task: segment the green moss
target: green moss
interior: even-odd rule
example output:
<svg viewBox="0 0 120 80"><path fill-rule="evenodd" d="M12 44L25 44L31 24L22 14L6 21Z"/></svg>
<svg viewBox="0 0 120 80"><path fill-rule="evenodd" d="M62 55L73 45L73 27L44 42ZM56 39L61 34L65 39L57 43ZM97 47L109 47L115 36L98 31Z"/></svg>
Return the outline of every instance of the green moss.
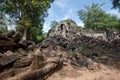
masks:
<svg viewBox="0 0 120 80"><path fill-rule="evenodd" d="M71 24L71 20L69 20L71 19L67 20L67 24L70 25Z"/></svg>
<svg viewBox="0 0 120 80"><path fill-rule="evenodd" d="M82 49L83 51L87 49L89 46L90 45L86 42L83 43L83 48Z"/></svg>

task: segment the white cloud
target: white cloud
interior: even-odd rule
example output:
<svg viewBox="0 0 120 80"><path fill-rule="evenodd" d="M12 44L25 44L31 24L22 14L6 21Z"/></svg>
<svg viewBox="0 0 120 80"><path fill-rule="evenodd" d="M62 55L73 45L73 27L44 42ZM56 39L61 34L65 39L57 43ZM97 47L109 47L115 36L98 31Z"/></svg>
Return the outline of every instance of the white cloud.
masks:
<svg viewBox="0 0 120 80"><path fill-rule="evenodd" d="M13 25L8 25L8 30L16 30L16 25L12 24Z"/></svg>
<svg viewBox="0 0 120 80"><path fill-rule="evenodd" d="M82 22L80 22L76 24L79 25L77 26L84 27L84 23Z"/></svg>
<svg viewBox="0 0 120 80"><path fill-rule="evenodd" d="M119 18L120 18L120 12L117 11L119 10L111 10L106 13L110 14L115 15Z"/></svg>
<svg viewBox="0 0 120 80"><path fill-rule="evenodd" d="M68 0L55 0L55 5L63 9L66 7Z"/></svg>
<svg viewBox="0 0 120 80"><path fill-rule="evenodd" d="M54 20L59 21L60 20L60 16L57 14L56 13L52 8L50 9L49 10L49 15L50 16L46 17L45 22L43 27L43 31L46 32L47 32L51 29L50 24L50 22Z"/></svg>
<svg viewBox="0 0 120 80"><path fill-rule="evenodd" d="M63 20L72 18L73 16L73 9L71 9L73 8L69 9L67 13L64 15Z"/></svg>
<svg viewBox="0 0 120 80"><path fill-rule="evenodd" d="M60 19L60 16L51 8L49 11L49 16L46 18L50 18L48 19L51 20L49 19L54 20L58 19L56 20Z"/></svg>
<svg viewBox="0 0 120 80"><path fill-rule="evenodd" d="M51 29L50 28L49 24L47 24L45 23L43 27L43 31L46 32L47 32Z"/></svg>
<svg viewBox="0 0 120 80"><path fill-rule="evenodd" d="M80 20L78 19L74 10L75 9L70 8L66 14L64 16L62 20L70 19L77 20L74 22L78 23L76 24L82 27L84 27L84 23L82 21L78 21Z"/></svg>

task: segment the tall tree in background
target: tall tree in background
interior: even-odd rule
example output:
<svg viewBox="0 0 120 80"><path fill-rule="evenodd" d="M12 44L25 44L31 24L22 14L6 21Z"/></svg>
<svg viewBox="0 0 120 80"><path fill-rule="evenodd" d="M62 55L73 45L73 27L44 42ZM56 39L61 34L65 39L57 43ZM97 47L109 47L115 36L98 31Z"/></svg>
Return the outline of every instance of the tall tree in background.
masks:
<svg viewBox="0 0 120 80"><path fill-rule="evenodd" d="M113 8L119 9L120 12L120 0L112 0Z"/></svg>
<svg viewBox="0 0 120 80"><path fill-rule="evenodd" d="M55 0L0 0L0 11L6 14L7 14L16 21L17 29L17 30L22 32L23 33L23 37L22 40L26 40L27 35L29 38L30 39L35 39L38 34L40 34L38 35L42 34L42 30L43 26L42 28L44 22L44 18L48 15L47 11L50 7L50 4Z"/></svg>
<svg viewBox="0 0 120 80"><path fill-rule="evenodd" d="M84 23L86 28L99 29L111 28L112 29L117 29L119 26L120 25L119 20L116 16L113 16L109 14L106 14L105 11L102 10L101 7L103 4L94 4L93 2L92 6L85 6L86 10L80 10L78 11L78 15L80 18Z"/></svg>
<svg viewBox="0 0 120 80"><path fill-rule="evenodd" d="M58 24L58 22L56 21L51 21L50 26L53 30Z"/></svg>
<svg viewBox="0 0 120 80"><path fill-rule="evenodd" d="M0 13L0 33L8 31L7 27L8 25L8 20L4 14Z"/></svg>

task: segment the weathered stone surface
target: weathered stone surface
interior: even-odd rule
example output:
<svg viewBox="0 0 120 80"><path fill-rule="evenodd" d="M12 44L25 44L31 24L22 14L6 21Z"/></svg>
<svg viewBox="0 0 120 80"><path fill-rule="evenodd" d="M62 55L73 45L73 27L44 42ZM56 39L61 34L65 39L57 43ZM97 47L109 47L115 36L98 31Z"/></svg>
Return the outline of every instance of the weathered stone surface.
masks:
<svg viewBox="0 0 120 80"><path fill-rule="evenodd" d="M15 33L16 32L12 30L12 31L2 33L1 35L3 36L12 37Z"/></svg>
<svg viewBox="0 0 120 80"><path fill-rule="evenodd" d="M6 78L14 76L14 70L12 69L9 70L0 74L0 78L1 80L5 80Z"/></svg>
<svg viewBox="0 0 120 80"><path fill-rule="evenodd" d="M17 79L22 80L29 80L27 79L32 80L33 80L36 79L34 80L42 79L42 80L48 77L49 76L51 72L55 70L55 68L59 68L57 67L62 65L62 63L60 62L56 62L58 63L49 63L41 69L32 71L33 72L30 72L19 78Z"/></svg>
<svg viewBox="0 0 120 80"><path fill-rule="evenodd" d="M9 50L5 52L4 55L9 56L15 54L11 51Z"/></svg>
<svg viewBox="0 0 120 80"><path fill-rule="evenodd" d="M3 52L7 50L11 50L14 51L16 49L20 48L20 47L25 49L32 46L29 45L33 45L36 44L32 41L21 41L22 36L21 36L19 32L11 31L8 32L5 32L1 34L0 35L0 45L1 49L0 47L0 52Z"/></svg>
<svg viewBox="0 0 120 80"><path fill-rule="evenodd" d="M87 66L87 60L86 62L87 58L92 58L90 59L97 61L99 60L95 60L101 56L103 56L107 54L115 55L119 55L120 57L120 38L119 34L120 36L120 31L107 29L103 30L96 30L86 29L78 27L74 21L70 20L71 21L67 20L63 20L65 21L61 21L55 28L56 29L51 29L48 34L48 38L42 42L48 45L45 47L53 47L57 45L58 45L65 49L66 50L72 51L73 53L77 52L81 54L86 57L86 58L80 57L75 57L75 55L71 55L74 56L72 62L77 65L79 64L77 63L84 65L84 62L83 64L84 59ZM114 58L107 57L109 58L107 59L110 59L114 61ZM42 43L41 46L43 45ZM117 62L119 62L118 60ZM83 59L83 62L82 60Z"/></svg>
<svg viewBox="0 0 120 80"><path fill-rule="evenodd" d="M111 65L120 68L120 32L118 31L112 31L107 29L102 31L93 30L89 29L85 29L78 27L74 21L70 20L64 20L59 23L55 28L55 29L50 30L48 34L48 37L40 43L36 44L32 41L26 41L20 42L21 38L19 33L13 31L0 35L0 53L1 51L0 58L0 79L5 80L44 80L50 75L57 70L59 70L64 65L68 64L81 67L85 67L91 70L96 70L100 68L98 63L97 62Z"/></svg>
<svg viewBox="0 0 120 80"><path fill-rule="evenodd" d="M4 56L2 55L4 54L0 53L0 57Z"/></svg>
<svg viewBox="0 0 120 80"><path fill-rule="evenodd" d="M34 64L36 63L34 61L32 65L31 63L32 67L30 66L28 69L27 67L25 71L22 71L26 68L17 69L14 69L14 73L17 74L18 74L18 76L16 75L10 78L6 79L7 80L44 80L48 77L54 72L57 70L58 70L63 66L63 62L64 61L60 60L60 58L52 57L54 58L49 58L46 60L42 61L42 64L40 61L40 65L38 62L38 64ZM36 59L36 56L33 58L37 60L39 59ZM35 68L36 66L37 65L38 65L38 68ZM39 67L42 65L43 65L43 67ZM34 65L34 68L34 69L30 69L33 68Z"/></svg>
<svg viewBox="0 0 120 80"><path fill-rule="evenodd" d="M26 56L27 56L28 52L27 54L27 51L23 50L25 49L19 48L16 52L17 55L18 53L19 57Z"/></svg>
<svg viewBox="0 0 120 80"><path fill-rule="evenodd" d="M33 59L25 57L23 58L22 58L18 60L14 63L14 68L20 68L28 66L31 64L32 60Z"/></svg>
<svg viewBox="0 0 120 80"><path fill-rule="evenodd" d="M12 55L0 57L0 67L4 66L10 63L15 61L16 59L17 61L17 55L16 54L12 54Z"/></svg>
<svg viewBox="0 0 120 80"><path fill-rule="evenodd" d="M35 70L41 68L45 66L44 59L44 57L42 56L34 55L33 58L31 66L30 64L30 69L33 70Z"/></svg>

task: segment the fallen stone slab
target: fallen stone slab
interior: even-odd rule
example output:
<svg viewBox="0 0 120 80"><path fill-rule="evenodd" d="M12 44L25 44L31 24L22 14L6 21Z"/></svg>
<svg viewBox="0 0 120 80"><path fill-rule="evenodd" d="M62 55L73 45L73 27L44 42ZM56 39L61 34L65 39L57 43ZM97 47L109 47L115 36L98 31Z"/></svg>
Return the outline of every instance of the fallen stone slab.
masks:
<svg viewBox="0 0 120 80"><path fill-rule="evenodd" d="M55 70L58 66L59 65L60 67L61 64L60 64L51 63L47 64L44 68L30 72L18 78L18 80L43 80L49 76L50 74L50 72L54 72Z"/></svg>
<svg viewBox="0 0 120 80"><path fill-rule="evenodd" d="M6 80L6 78L14 76L14 69L10 69L10 70L4 72L0 74L0 80Z"/></svg>
<svg viewBox="0 0 120 80"><path fill-rule="evenodd" d="M28 66L31 64L32 60L31 58L28 58L24 57L26 58L21 58L21 59L16 61L14 64L14 68L20 68Z"/></svg>
<svg viewBox="0 0 120 80"><path fill-rule="evenodd" d="M12 54L12 55L0 57L0 67L2 67L8 64L13 62L18 59L16 54Z"/></svg>
<svg viewBox="0 0 120 80"><path fill-rule="evenodd" d="M15 76L8 79L9 80L44 80L48 77L53 73L61 68L62 68L63 64L63 61L59 59L58 61L56 57L55 59L50 59L45 61L44 64L45 64L44 67L36 69L30 69L33 67L29 67L29 70L21 72L20 74L16 75ZM36 66L35 64L34 66ZM54 61L55 60L57 61Z"/></svg>

